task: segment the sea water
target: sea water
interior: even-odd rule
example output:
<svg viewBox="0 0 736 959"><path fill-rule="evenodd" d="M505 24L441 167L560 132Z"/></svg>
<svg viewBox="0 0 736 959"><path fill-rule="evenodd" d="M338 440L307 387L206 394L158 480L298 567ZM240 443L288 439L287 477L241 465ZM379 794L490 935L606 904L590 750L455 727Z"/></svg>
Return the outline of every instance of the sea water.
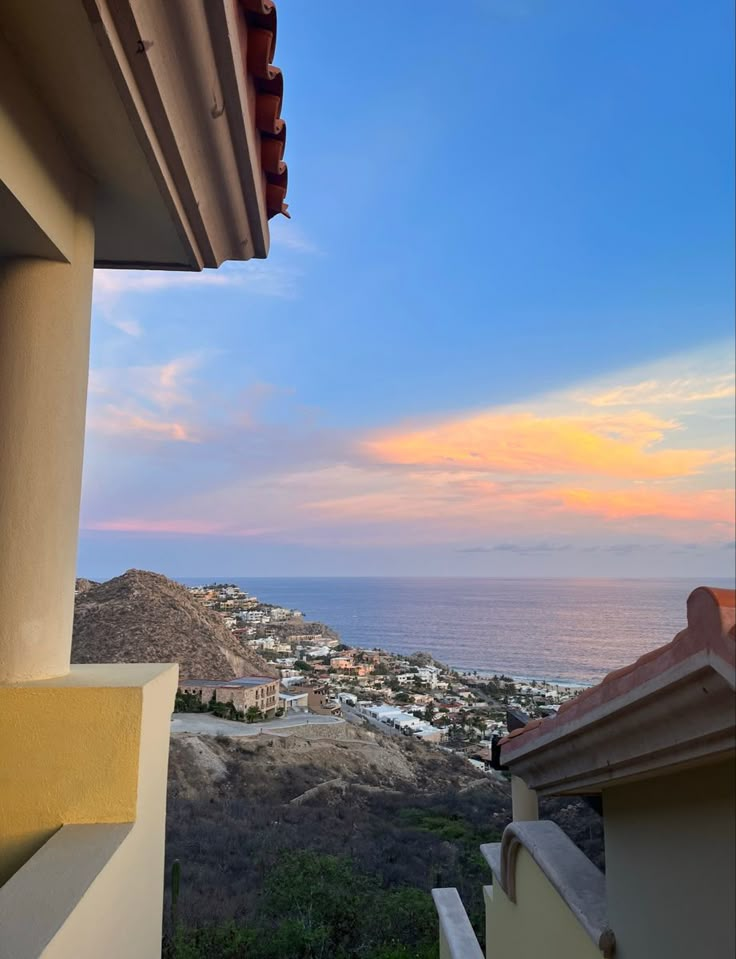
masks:
<svg viewBox="0 0 736 959"><path fill-rule="evenodd" d="M458 669L576 684L595 683L611 670L627 664L654 647L669 642L686 624L686 599L697 582L680 579L503 579L481 578L261 578L219 577L201 580L184 580L188 585L212 581L234 583L265 602L302 610L307 619L322 621L338 631L344 643L365 648L378 647L405 654L421 650ZM712 581L708 585L734 587L726 580Z"/></svg>

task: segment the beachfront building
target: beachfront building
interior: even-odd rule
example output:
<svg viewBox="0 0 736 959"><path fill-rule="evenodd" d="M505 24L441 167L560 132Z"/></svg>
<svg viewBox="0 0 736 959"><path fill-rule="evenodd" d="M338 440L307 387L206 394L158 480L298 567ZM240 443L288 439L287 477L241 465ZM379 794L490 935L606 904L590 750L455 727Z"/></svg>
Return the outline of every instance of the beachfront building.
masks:
<svg viewBox="0 0 736 959"><path fill-rule="evenodd" d="M181 692L197 697L204 705L213 701L217 703L230 704L243 713L254 707L267 718L272 718L279 705L279 681L270 677L248 676L227 681L187 679L180 683Z"/></svg>
<svg viewBox="0 0 736 959"><path fill-rule="evenodd" d="M269 218L285 210L284 122L280 119L282 76L272 64L277 17L270 0L34 0L6 0L0 6L0 554L0 956L4 959L128 959L154 959L161 947L165 799L170 716L177 686L176 665L70 665L70 657L88 370L93 267L197 271L269 253Z"/></svg>
<svg viewBox="0 0 736 959"><path fill-rule="evenodd" d="M657 649L561 706L556 716L527 723L501 742L501 761L512 774L513 819L499 843L482 847L493 882L485 889L487 958L495 959L596 959L614 956L618 959L730 959L736 952L733 905L736 900L736 783L734 709L736 657L736 592L699 587L688 599L687 627L669 644ZM538 796L585 795L602 809L605 839L605 877L554 823L538 820ZM455 889L436 889L433 894L440 916L441 959L481 959L481 952Z"/></svg>

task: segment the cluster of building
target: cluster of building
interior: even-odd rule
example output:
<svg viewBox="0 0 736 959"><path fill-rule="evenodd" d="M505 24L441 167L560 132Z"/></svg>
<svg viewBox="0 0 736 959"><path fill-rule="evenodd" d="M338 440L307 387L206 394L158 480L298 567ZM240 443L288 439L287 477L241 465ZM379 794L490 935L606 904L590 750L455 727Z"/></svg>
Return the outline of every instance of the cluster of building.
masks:
<svg viewBox="0 0 736 959"><path fill-rule="evenodd" d="M205 606L222 615L226 625L234 630L244 627L252 627L301 619L304 615L301 611L263 603L257 598L233 584L210 584L212 585L188 587L193 596Z"/></svg>
<svg viewBox="0 0 736 959"><path fill-rule="evenodd" d="M376 727L389 734L402 734L462 752L471 762L490 768L492 739L506 731L507 710L517 710L520 715L550 715L573 692L547 683L518 683L507 677L484 678L461 674L420 654L408 658L379 649L367 650L345 646L332 631L304 621L301 611L268 605L233 584L214 584L190 588L194 597L218 614L239 639L257 651L279 670L280 680L257 676L219 683L213 679L190 681L181 689L205 702L230 703L241 712L256 709L260 718L271 719L290 713L339 716Z"/></svg>

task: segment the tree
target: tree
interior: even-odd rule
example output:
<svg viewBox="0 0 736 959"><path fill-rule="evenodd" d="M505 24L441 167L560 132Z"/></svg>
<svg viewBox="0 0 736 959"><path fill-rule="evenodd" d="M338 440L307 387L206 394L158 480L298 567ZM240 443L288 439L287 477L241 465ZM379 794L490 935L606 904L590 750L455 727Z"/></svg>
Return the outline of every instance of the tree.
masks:
<svg viewBox="0 0 736 959"><path fill-rule="evenodd" d="M264 717L259 708L255 706L250 706L246 711L245 715L245 719L247 723L253 723L258 721Z"/></svg>
<svg viewBox="0 0 736 959"><path fill-rule="evenodd" d="M301 660L297 660L294 664L294 668L306 672L312 671L313 667L305 661Z"/></svg>
<svg viewBox="0 0 736 959"><path fill-rule="evenodd" d="M436 708L433 702L430 702L426 704L424 711L424 718L427 723L432 723L436 712Z"/></svg>

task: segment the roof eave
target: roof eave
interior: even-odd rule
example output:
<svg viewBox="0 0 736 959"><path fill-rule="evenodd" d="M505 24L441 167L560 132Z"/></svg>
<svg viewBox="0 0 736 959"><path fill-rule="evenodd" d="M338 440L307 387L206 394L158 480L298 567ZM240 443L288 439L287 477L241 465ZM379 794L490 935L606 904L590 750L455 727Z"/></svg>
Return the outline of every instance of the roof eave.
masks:
<svg viewBox="0 0 736 959"><path fill-rule="evenodd" d="M665 774L732 756L736 753L736 731L733 720L734 685L732 667L711 651L704 649L626 694L603 704L586 715L585 721L553 726L550 731L525 743L523 736L502 747L502 760L512 773L521 777L527 785L542 794L587 794L600 792L604 787Z"/></svg>
<svg viewBox="0 0 736 959"><path fill-rule="evenodd" d="M190 255L186 268L218 267L223 261L266 257L269 245L264 179L248 90L238 28L239 10L235 0L214 0L205 4L142 4L127 0L84 0L86 10L137 135L184 245ZM141 264L115 263L118 267Z"/></svg>

